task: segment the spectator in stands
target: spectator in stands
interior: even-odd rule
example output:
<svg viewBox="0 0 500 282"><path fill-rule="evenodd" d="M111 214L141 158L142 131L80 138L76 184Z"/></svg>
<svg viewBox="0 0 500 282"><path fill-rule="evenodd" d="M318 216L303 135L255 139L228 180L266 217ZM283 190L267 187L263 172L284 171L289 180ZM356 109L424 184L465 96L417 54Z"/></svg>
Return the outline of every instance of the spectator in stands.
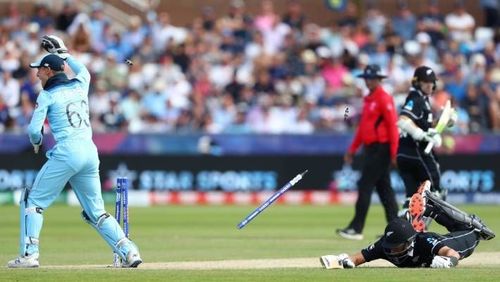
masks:
<svg viewBox="0 0 500 282"><path fill-rule="evenodd" d="M486 60L485 56L479 53L478 53L471 56L469 64L465 66L465 70L467 79L469 83L472 83L478 85L482 84L483 81L485 81L486 71Z"/></svg>
<svg viewBox="0 0 500 282"><path fill-rule="evenodd" d="M420 45L421 53L423 57L424 63L424 64L429 65L429 62L437 62L439 58L438 59L439 54L435 48L431 43L431 38L428 33L424 32L421 32L416 35L416 40Z"/></svg>
<svg viewBox="0 0 500 282"><path fill-rule="evenodd" d="M119 93L115 92L110 94L110 109L99 117L99 119L105 127L105 132L114 132L127 130L128 125L119 103Z"/></svg>
<svg viewBox="0 0 500 282"><path fill-rule="evenodd" d="M219 18L216 22L217 31L222 34L227 33L232 34L236 39L242 39L242 44L246 44L249 36L246 26L250 23L252 23L252 19L250 15L245 12L245 4L243 0L232 0L228 11L226 15ZM237 40L239 44L239 40Z"/></svg>
<svg viewBox="0 0 500 282"><path fill-rule="evenodd" d="M301 3L295 0L288 0L287 4L286 5L286 11L284 15L282 16L283 20L283 23L287 24L289 26L294 30L299 31L297 32L302 32L306 19L306 17L302 9Z"/></svg>
<svg viewBox="0 0 500 282"><path fill-rule="evenodd" d="M500 85L497 85L495 93L494 100L493 98L490 105L492 120L492 128L494 132L499 133L500 133Z"/></svg>
<svg viewBox="0 0 500 282"><path fill-rule="evenodd" d="M23 133L25 129L27 129L28 126L32 116L34 108L34 104L30 101L28 96L22 94L20 104L20 108L19 112L16 117L16 123L18 127L17 129L18 133Z"/></svg>
<svg viewBox="0 0 500 282"><path fill-rule="evenodd" d="M331 90L335 92L340 91L343 86L344 80L348 73L348 72L344 65L343 65L339 54L332 54L331 50L325 47L319 47L318 50L318 55L321 59L320 64L320 70L321 74L327 85Z"/></svg>
<svg viewBox="0 0 500 282"><path fill-rule="evenodd" d="M246 120L247 114L247 108L248 107L243 104L242 105L238 105L234 122L230 124L225 128L223 132L225 133L236 134L248 134L252 132L252 130Z"/></svg>
<svg viewBox="0 0 500 282"><path fill-rule="evenodd" d="M105 67L102 73L101 72L97 79L102 79L105 84L106 89L114 91L120 91L126 84L126 70L122 67L120 67L124 65L116 63L119 62L123 62L122 60L118 61L118 52L113 50L109 50L106 55Z"/></svg>
<svg viewBox="0 0 500 282"><path fill-rule="evenodd" d="M457 0L454 6L454 10L450 13L446 15L445 19L445 23L448 30L450 39L458 42L462 42L469 43L472 39L472 33L475 26L475 20L466 10L463 0Z"/></svg>
<svg viewBox="0 0 500 282"><path fill-rule="evenodd" d="M0 68L2 71L11 73L16 70L20 67L20 57L21 53L18 49L16 45L17 44L12 41L8 41L4 46L4 51L2 60L0 62Z"/></svg>
<svg viewBox="0 0 500 282"><path fill-rule="evenodd" d="M153 45L152 37L150 35L146 35L142 43L135 52L135 54L134 58L137 58L139 61L145 64L155 64L157 61L157 55L154 50ZM135 59L133 60L136 61Z"/></svg>
<svg viewBox="0 0 500 282"><path fill-rule="evenodd" d="M33 14L30 21L33 22L37 23L42 30L54 26L54 21L49 9L48 10L47 4L43 3L39 3L35 5Z"/></svg>
<svg viewBox="0 0 500 282"><path fill-rule="evenodd" d="M237 112L237 108L234 102L233 96L228 93L224 93L220 99L218 103L210 110L211 114L210 115L215 125L211 127L212 133L219 133L223 131L227 127L235 121Z"/></svg>
<svg viewBox="0 0 500 282"><path fill-rule="evenodd" d="M431 38L432 45L439 48L442 48L442 42L445 38L443 32L445 27L444 22L444 16L441 12L437 0L429 0L427 7L427 11L419 17L418 21L417 26L418 31L427 33Z"/></svg>
<svg viewBox="0 0 500 282"><path fill-rule="evenodd" d="M359 13L357 5L355 2L347 1L344 13L343 13L342 17L343 18L338 21L338 25L341 26L349 26L354 27L359 25Z"/></svg>
<svg viewBox="0 0 500 282"><path fill-rule="evenodd" d="M141 125L141 97L139 93L135 90L130 90L128 94L123 100L121 104L121 109L123 116L126 121L128 125L128 130L131 132L137 132Z"/></svg>
<svg viewBox="0 0 500 282"><path fill-rule="evenodd" d="M93 128L95 132L105 132L105 129L100 118L102 116L106 113L110 111L111 105L110 96L108 90L104 81L100 80L95 83L95 88L89 97L90 120Z"/></svg>
<svg viewBox="0 0 500 282"><path fill-rule="evenodd" d="M185 41L187 37L187 32L182 28L172 25L170 19L170 15L165 12L161 12L158 17L158 21L153 24L152 28L152 32L153 44L155 52L159 54L164 54L164 52L167 52L171 45L179 44Z"/></svg>
<svg viewBox="0 0 500 282"><path fill-rule="evenodd" d="M260 6L260 10L255 17L254 21L254 25L257 30L261 32L271 29L276 22L279 21L279 17L276 13L274 9L274 5L273 1L269 0L261 0Z"/></svg>
<svg viewBox="0 0 500 282"><path fill-rule="evenodd" d="M488 125L491 125L487 128L495 128L495 124L498 120L498 111L496 111L498 105L499 99L498 92L500 84L500 68L491 67L486 70L485 78L481 82L479 88L480 97L481 96L488 100L489 107L488 108Z"/></svg>
<svg viewBox="0 0 500 282"><path fill-rule="evenodd" d="M71 24L77 15L79 13L75 4L72 0L65 0L63 4L63 8L62 9L58 14L55 21L55 26L57 30L62 31L67 31L67 29Z"/></svg>
<svg viewBox="0 0 500 282"><path fill-rule="evenodd" d="M487 128L488 128L488 98L480 94L475 84L468 84L467 86L466 95L462 101L462 107L466 110L470 118L469 123L469 133L478 133Z"/></svg>
<svg viewBox="0 0 500 282"><path fill-rule="evenodd" d="M386 25L390 25L393 26L391 21L383 14L381 10L377 8L374 4L370 2L367 6L366 16L363 21L363 25L369 28L371 33L376 40L381 39Z"/></svg>
<svg viewBox="0 0 500 282"><path fill-rule="evenodd" d="M255 85L254 83L253 90L257 93L263 93L272 95L276 94L275 86L267 69L262 69L256 76L257 79Z"/></svg>
<svg viewBox="0 0 500 282"><path fill-rule="evenodd" d="M498 1L496 0L480 0L480 3L483 10L483 14L485 18L485 26L493 28L498 28L500 25L500 5Z"/></svg>
<svg viewBox="0 0 500 282"><path fill-rule="evenodd" d="M11 109L14 109L18 107L20 102L20 85L17 79L13 78L11 71L4 71L0 80L0 95L3 99L5 104Z"/></svg>
<svg viewBox="0 0 500 282"><path fill-rule="evenodd" d="M397 15L392 19L392 23L395 31L404 41L409 40L413 38L415 34L416 30L417 20L415 16L411 10L410 10L406 1L401 1L399 4L398 11Z"/></svg>
<svg viewBox="0 0 500 282"><path fill-rule="evenodd" d="M76 52L81 53L88 53L92 51L91 37L90 32L89 26L87 23L81 22L79 23L78 23L76 28L73 33L70 33L72 38L71 37L70 45L72 49Z"/></svg>
<svg viewBox="0 0 500 282"><path fill-rule="evenodd" d="M90 34L92 37L92 43L93 49L99 52L104 52L106 47L104 44L107 42L106 37L106 29L110 27L110 22L108 18L104 15L103 10L103 5L101 1L97 1L92 4L90 14L90 26L91 31Z"/></svg>
<svg viewBox="0 0 500 282"><path fill-rule="evenodd" d="M11 2L8 7L7 15L3 18L0 22L2 26L9 30L15 31L15 29L21 27L23 20L24 22L23 15L20 11L18 5L19 4L15 2Z"/></svg>
<svg viewBox="0 0 500 282"><path fill-rule="evenodd" d="M5 104L4 99L2 95L0 95L0 132L5 132L6 128L5 128L10 118L9 111L9 107Z"/></svg>
<svg viewBox="0 0 500 282"><path fill-rule="evenodd" d="M124 54L124 58L130 58L135 51L140 48L143 43L146 36L146 29L142 27L142 19L138 16L132 16L129 20L129 25L127 31L124 32L122 39L130 48L126 50L128 52Z"/></svg>
<svg viewBox="0 0 500 282"><path fill-rule="evenodd" d="M37 95L41 88L41 86L38 81L38 79L36 75L36 71L30 70L24 78L22 84L21 82L20 90L21 96L26 96L30 100L33 105L36 103Z"/></svg>

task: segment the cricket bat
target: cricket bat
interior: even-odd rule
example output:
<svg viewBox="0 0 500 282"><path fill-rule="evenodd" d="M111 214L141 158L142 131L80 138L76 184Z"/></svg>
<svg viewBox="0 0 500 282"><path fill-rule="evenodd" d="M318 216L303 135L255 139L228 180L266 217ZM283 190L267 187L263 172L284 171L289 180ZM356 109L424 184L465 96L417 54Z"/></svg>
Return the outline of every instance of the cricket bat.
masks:
<svg viewBox="0 0 500 282"><path fill-rule="evenodd" d="M334 255L328 255L320 257L320 262L326 270L327 269L342 269L344 268L342 263L338 256Z"/></svg>
<svg viewBox="0 0 500 282"><path fill-rule="evenodd" d="M453 109L451 108L451 104L450 100L448 100L445 105L445 106L437 123L435 127L436 132L440 134L441 133L442 133L447 126L451 116ZM428 154L430 153L434 145L434 143L433 142L429 142L426 147L424 152Z"/></svg>

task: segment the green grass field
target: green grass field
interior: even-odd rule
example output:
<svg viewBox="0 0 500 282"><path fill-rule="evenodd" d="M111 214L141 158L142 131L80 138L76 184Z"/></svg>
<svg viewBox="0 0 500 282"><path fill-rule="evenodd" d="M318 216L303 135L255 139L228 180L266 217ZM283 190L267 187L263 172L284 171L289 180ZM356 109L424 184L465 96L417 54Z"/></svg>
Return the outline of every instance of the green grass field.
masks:
<svg viewBox="0 0 500 282"><path fill-rule="evenodd" d="M272 206L262 213L242 230L236 228L237 223L256 207L250 206L231 207L183 206L140 208L133 207L130 211L130 227L131 237L139 246L145 263L160 262L202 261L277 258L297 258L318 257L325 254L357 251L374 241L377 235L382 233L385 224L381 207L377 205L371 207L365 230L365 241L344 240L335 235L334 230L347 224L353 213L353 206ZM84 269L48 268L43 266L62 265L109 265L112 261L111 251L94 229L80 219L80 208L57 205L45 211L45 221L41 236L41 268L16 270L5 268L7 261L17 256L18 244L18 208L13 206L0 206L0 264L0 281L195 281L371 281L439 281L498 281L500 274L499 261L495 267L459 267L451 270L379 268L361 268L350 270L326 270L319 268L301 268L190 270L170 269L117 269L95 268ZM493 230L500 231L500 222L497 218L500 210L499 206L462 206L463 210L480 215ZM479 244L475 252L500 252L500 240L496 239ZM431 231L445 232L433 223Z"/></svg>

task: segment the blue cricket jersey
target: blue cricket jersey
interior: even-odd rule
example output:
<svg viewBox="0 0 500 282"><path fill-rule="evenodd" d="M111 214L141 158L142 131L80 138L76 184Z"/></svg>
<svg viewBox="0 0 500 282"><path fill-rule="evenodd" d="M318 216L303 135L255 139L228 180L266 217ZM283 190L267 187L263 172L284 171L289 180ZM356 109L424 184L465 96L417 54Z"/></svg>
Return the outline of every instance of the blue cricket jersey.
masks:
<svg viewBox="0 0 500 282"><path fill-rule="evenodd" d="M77 77L70 80L64 73L57 74L49 79L40 93L37 99L37 103L28 130L29 136L31 144L40 144L43 137L41 132L46 116L57 144L68 140L81 141L91 141L92 133L89 117L88 95L90 80L90 74L85 66L74 58L70 56L65 60Z"/></svg>

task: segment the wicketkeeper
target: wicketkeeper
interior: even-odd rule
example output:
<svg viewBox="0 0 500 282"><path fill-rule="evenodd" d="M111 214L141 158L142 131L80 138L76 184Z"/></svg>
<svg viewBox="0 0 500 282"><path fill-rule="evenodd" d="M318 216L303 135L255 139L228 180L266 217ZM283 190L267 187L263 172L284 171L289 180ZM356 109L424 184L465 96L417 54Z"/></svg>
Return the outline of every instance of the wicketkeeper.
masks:
<svg viewBox="0 0 500 282"><path fill-rule="evenodd" d="M390 222L385 229L384 234L378 241L357 253L350 255L344 253L339 255L328 255L320 257L320 262L326 269L341 268L353 268L367 262L383 258L398 267L416 267L449 268L457 266L459 261L471 255L478 244L480 240L492 240L496 235L477 216L469 215L441 199L434 194L429 192L430 182L426 181L420 187L417 192L411 197L410 206L411 221L419 221L423 223L423 217L431 217L437 222L447 228L449 234L441 235L431 232L417 232L413 227L411 222L402 218L397 218Z"/></svg>
<svg viewBox="0 0 500 282"><path fill-rule="evenodd" d="M82 214L84 220L94 227L109 245L121 258L123 267L136 267L142 262L137 246L127 238L115 218L105 211L101 191L101 187L99 175L99 161L97 149L92 140L92 131L89 119L88 94L91 77L86 67L70 55L63 41L58 37L52 35L42 37L42 47L51 54L46 55L38 62L29 65L33 68L37 68L37 76L41 82L43 89L38 96L35 109L28 129L30 141L34 148L34 152L38 153L43 140L42 130L46 117L57 144L45 154L48 159L39 172L31 189L25 189L22 196L20 210L21 215L20 254L18 258L8 262L8 267L15 268L30 268L39 266L39 237L43 221L43 211L51 205L69 181L83 209ZM73 79L69 79L64 72L65 61L76 75ZM68 244L75 244L72 239L68 238Z"/></svg>

